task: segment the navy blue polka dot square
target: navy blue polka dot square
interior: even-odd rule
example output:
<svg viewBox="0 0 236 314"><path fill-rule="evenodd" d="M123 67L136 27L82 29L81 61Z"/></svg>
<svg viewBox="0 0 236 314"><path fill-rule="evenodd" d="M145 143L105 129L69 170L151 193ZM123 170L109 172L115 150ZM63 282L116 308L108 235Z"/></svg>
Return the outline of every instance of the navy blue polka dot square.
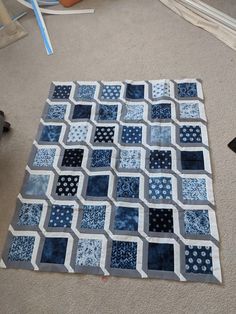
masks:
<svg viewBox="0 0 236 314"><path fill-rule="evenodd" d="M127 84L126 91L126 98L129 99L134 99L136 100L140 99L144 99L144 85L139 85Z"/></svg>
<svg viewBox="0 0 236 314"><path fill-rule="evenodd" d="M92 106L90 105L75 105L73 114L72 119L89 119L91 115L91 110Z"/></svg>
<svg viewBox="0 0 236 314"><path fill-rule="evenodd" d="M117 198L138 198L139 196L139 177L118 177L117 184L116 194Z"/></svg>
<svg viewBox="0 0 236 314"><path fill-rule="evenodd" d="M115 210L114 229L116 230L120 230L137 231L138 229L138 208L122 207L116 207Z"/></svg>
<svg viewBox="0 0 236 314"><path fill-rule="evenodd" d="M76 193L78 188L79 180L79 176L64 175L60 175L62 176L59 176L56 188L56 194L60 196L74 196Z"/></svg>
<svg viewBox="0 0 236 314"><path fill-rule="evenodd" d="M137 249L137 243L135 242L115 241L112 241L112 246L111 259L110 266L111 268L126 269L136 269Z"/></svg>
<svg viewBox="0 0 236 314"><path fill-rule="evenodd" d="M170 271L174 271L174 248L173 244L153 243L149 243L148 250L148 268L149 270Z"/></svg>
<svg viewBox="0 0 236 314"><path fill-rule="evenodd" d="M190 246L185 246L185 269L187 273L195 273L208 274L212 274L212 248L208 246L192 246L188 245Z"/></svg>
<svg viewBox="0 0 236 314"><path fill-rule="evenodd" d="M201 151L182 151L181 154L181 161L182 169L185 170L204 170L204 161L203 152Z"/></svg>
<svg viewBox="0 0 236 314"><path fill-rule="evenodd" d="M72 86L64 85L58 85L56 86L55 86L52 98L55 99L68 99L70 95L70 93Z"/></svg>
<svg viewBox="0 0 236 314"><path fill-rule="evenodd" d="M114 132L115 128L113 127L96 127L95 135L94 138L94 142L97 143L113 143L114 136Z"/></svg>
<svg viewBox="0 0 236 314"><path fill-rule="evenodd" d="M88 196L97 197L102 197L107 196L109 181L109 176L107 175L99 175L95 176L90 176L88 179L87 191L86 195Z"/></svg>
<svg viewBox="0 0 236 314"><path fill-rule="evenodd" d="M82 162L83 158L84 150L82 149L65 149L64 155L62 161L62 166L69 167L81 167Z"/></svg>
<svg viewBox="0 0 236 314"><path fill-rule="evenodd" d="M48 227L55 227L66 228L70 228L71 226L73 211L73 207L68 205L53 205L51 209L51 213L49 221Z"/></svg>
<svg viewBox="0 0 236 314"><path fill-rule="evenodd" d="M91 167L109 167L111 162L111 160L112 150L98 149L100 150L93 150L91 161Z"/></svg>
<svg viewBox="0 0 236 314"><path fill-rule="evenodd" d="M150 169L171 169L171 151L161 150L162 151L157 150L154 150L150 151L150 158L149 165Z"/></svg>
<svg viewBox="0 0 236 314"><path fill-rule="evenodd" d="M173 233L173 216L172 209L163 209L153 208L149 208L149 231L154 232L162 232Z"/></svg>
<svg viewBox="0 0 236 314"><path fill-rule="evenodd" d="M99 111L98 120L116 120L117 116L118 105L100 105Z"/></svg>
<svg viewBox="0 0 236 314"><path fill-rule="evenodd" d="M180 128L180 142L185 143L201 143L202 141L201 130L200 126L194 126L190 125L190 126L185 125Z"/></svg>
<svg viewBox="0 0 236 314"><path fill-rule="evenodd" d="M51 125L47 125L43 127L42 132L40 137L40 141L49 142L58 142L60 135L62 126Z"/></svg>
<svg viewBox="0 0 236 314"><path fill-rule="evenodd" d="M151 106L151 119L171 119L171 105L169 104L155 104Z"/></svg>
<svg viewBox="0 0 236 314"><path fill-rule="evenodd" d="M102 87L102 91L101 98L103 100L115 100L119 98L120 96L121 86L119 85L105 85Z"/></svg>
<svg viewBox="0 0 236 314"><path fill-rule="evenodd" d="M186 98L197 97L197 84L195 83L178 83L177 86L177 90L178 90L177 94L179 98Z"/></svg>
<svg viewBox="0 0 236 314"><path fill-rule="evenodd" d="M106 206L102 205L84 205L82 211L83 212L81 224L81 228L90 229L104 229L105 219Z"/></svg>
<svg viewBox="0 0 236 314"><path fill-rule="evenodd" d="M142 127L130 126L123 126L122 131L122 138L121 138L123 143L127 143L134 144L141 143L142 141Z"/></svg>
<svg viewBox="0 0 236 314"><path fill-rule="evenodd" d="M41 259L41 263L47 263L60 264L64 264L66 252L67 245L68 239L66 238L45 238Z"/></svg>

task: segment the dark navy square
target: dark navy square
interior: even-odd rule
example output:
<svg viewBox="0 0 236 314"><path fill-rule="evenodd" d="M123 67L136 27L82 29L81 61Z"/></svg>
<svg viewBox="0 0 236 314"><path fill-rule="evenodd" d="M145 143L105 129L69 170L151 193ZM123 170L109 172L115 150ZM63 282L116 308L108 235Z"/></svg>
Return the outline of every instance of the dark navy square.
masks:
<svg viewBox="0 0 236 314"><path fill-rule="evenodd" d="M98 118L98 120L116 120L117 116L118 105L100 105L99 113Z"/></svg>
<svg viewBox="0 0 236 314"><path fill-rule="evenodd" d="M118 177L117 182L117 188L116 192L117 198L139 198L139 177Z"/></svg>
<svg viewBox="0 0 236 314"><path fill-rule="evenodd" d="M142 141L142 127L134 126L123 126L122 131L122 138L121 138L123 143L127 143L134 144L141 143Z"/></svg>
<svg viewBox="0 0 236 314"><path fill-rule="evenodd" d="M98 197L102 197L107 196L109 180L109 176L107 175L99 175L95 176L90 176L88 180L87 191L86 195L89 196Z"/></svg>
<svg viewBox="0 0 236 314"><path fill-rule="evenodd" d="M110 268L127 269L136 269L137 249L137 243L135 242L115 241L112 241L112 247Z"/></svg>
<svg viewBox="0 0 236 314"><path fill-rule="evenodd" d="M151 106L151 119L171 119L171 105L169 104L155 104Z"/></svg>
<svg viewBox="0 0 236 314"><path fill-rule="evenodd" d="M52 98L55 99L68 99L70 95L70 93L72 86L64 85L58 85L56 86L55 86Z"/></svg>
<svg viewBox="0 0 236 314"><path fill-rule="evenodd" d="M190 246L185 246L185 269L187 273L196 273L207 274L211 274L213 273L212 264L212 248L208 246L194 246L188 245Z"/></svg>
<svg viewBox="0 0 236 314"><path fill-rule="evenodd" d="M100 150L93 150L91 161L91 167L109 167L111 162L111 160L112 150L98 149Z"/></svg>
<svg viewBox="0 0 236 314"><path fill-rule="evenodd" d="M60 264L64 264L66 252L67 245L68 239L66 238L46 238L44 244L43 250L41 258L41 263L49 263Z"/></svg>
<svg viewBox="0 0 236 314"><path fill-rule="evenodd" d="M48 227L55 227L66 228L70 228L71 226L73 211L73 207L68 205L53 205L51 211L50 219L49 222Z"/></svg>
<svg viewBox="0 0 236 314"><path fill-rule="evenodd" d="M181 154L181 159L182 169L185 170L204 170L204 161L203 152L201 151L182 151Z"/></svg>
<svg viewBox="0 0 236 314"><path fill-rule="evenodd" d="M40 141L51 142L58 142L60 135L62 126L51 125L47 125L43 127L42 132L40 137Z"/></svg>
<svg viewBox="0 0 236 314"><path fill-rule="evenodd" d="M171 244L153 243L149 243L148 252L148 269L151 270L170 271L174 271L174 246Z"/></svg>
<svg viewBox="0 0 236 314"><path fill-rule="evenodd" d="M114 132L115 128L113 127L96 127L96 129L94 137L94 142L97 143L113 143L114 136Z"/></svg>
<svg viewBox="0 0 236 314"><path fill-rule="evenodd" d="M116 207L115 210L114 229L116 230L120 230L137 231L138 229L138 215L139 213L138 208L122 207Z"/></svg>
<svg viewBox="0 0 236 314"><path fill-rule="evenodd" d="M181 98L186 98L197 97L197 84L195 83L178 83L177 85L178 93L178 97Z"/></svg>
<svg viewBox="0 0 236 314"><path fill-rule="evenodd" d="M149 231L154 232L162 232L173 233L173 216L172 209L163 209L153 208L149 208Z"/></svg>
<svg viewBox="0 0 236 314"><path fill-rule="evenodd" d="M56 194L60 196L74 196L77 192L79 181L79 176L66 175L62 175L58 177L58 180L56 188Z"/></svg>
<svg viewBox="0 0 236 314"><path fill-rule="evenodd" d="M75 105L73 114L72 119L89 119L91 115L91 110L92 106L88 105Z"/></svg>
<svg viewBox="0 0 236 314"><path fill-rule="evenodd" d="M65 149L65 150L62 162L62 166L69 167L81 167L82 162L83 158L84 150L82 149Z"/></svg>
<svg viewBox="0 0 236 314"><path fill-rule="evenodd" d="M154 150L150 151L150 158L149 165L150 169L171 169L171 151L161 150Z"/></svg>
<svg viewBox="0 0 236 314"><path fill-rule="evenodd" d="M144 85L139 85L127 84L126 91L126 98L129 99L144 99Z"/></svg>

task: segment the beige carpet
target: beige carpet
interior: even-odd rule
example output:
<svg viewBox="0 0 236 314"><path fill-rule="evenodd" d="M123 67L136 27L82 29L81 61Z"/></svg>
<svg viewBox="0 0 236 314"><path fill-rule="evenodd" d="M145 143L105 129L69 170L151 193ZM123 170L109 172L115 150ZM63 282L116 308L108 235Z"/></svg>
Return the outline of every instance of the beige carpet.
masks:
<svg viewBox="0 0 236 314"><path fill-rule="evenodd" d="M160 280L127 279L111 277L106 281L97 276L31 272L22 270L0 270L0 313L8 314L21 313L59 313L100 314L113 313L183 313L232 314L236 312L235 292L236 288L236 169L236 155L227 148L227 144L236 134L236 87L236 53L206 32L191 25L164 7L156 0L85 0L77 7L96 7L96 14L84 16L45 16L55 52L53 56L47 57L32 13L20 21L29 32L29 36L15 44L0 51L0 109L4 110L8 119L12 124L12 132L4 137L0 143L0 248L1 250L14 209L16 197L20 189L25 167L48 91L51 80L116 80L131 79L135 80L169 78L197 77L203 79L206 101L206 109L209 121L209 134L214 173L214 189L217 206L217 214L221 240L221 257L223 272L223 286L195 283L182 283Z"/></svg>

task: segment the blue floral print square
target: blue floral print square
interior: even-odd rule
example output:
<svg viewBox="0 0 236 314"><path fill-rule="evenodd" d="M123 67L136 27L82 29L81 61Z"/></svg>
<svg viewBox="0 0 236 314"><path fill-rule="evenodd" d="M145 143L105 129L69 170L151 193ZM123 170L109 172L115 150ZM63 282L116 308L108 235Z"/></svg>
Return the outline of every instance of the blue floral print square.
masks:
<svg viewBox="0 0 236 314"><path fill-rule="evenodd" d="M114 229L116 230L120 230L137 231L138 229L138 220L139 212L138 208L124 207L116 207L115 210Z"/></svg>
<svg viewBox="0 0 236 314"><path fill-rule="evenodd" d="M72 86L68 85L59 85L55 86L52 98L55 99L67 99L69 98Z"/></svg>
<svg viewBox="0 0 236 314"><path fill-rule="evenodd" d="M136 144L141 143L142 141L142 127L136 126L123 126L122 129L122 135L121 139L123 143Z"/></svg>
<svg viewBox="0 0 236 314"><path fill-rule="evenodd" d="M95 95L96 87L96 85L81 85L77 88L75 98L79 100L84 100L88 101L93 99Z"/></svg>
<svg viewBox="0 0 236 314"><path fill-rule="evenodd" d="M104 228L105 220L106 206L104 205L84 205L83 207L83 211L81 223L81 228L88 229L97 229L99 230Z"/></svg>
<svg viewBox="0 0 236 314"><path fill-rule="evenodd" d="M72 219L73 213L73 206L65 205L53 205L51 209L50 219L49 220L48 227L66 228L70 228L71 226Z"/></svg>
<svg viewBox="0 0 236 314"><path fill-rule="evenodd" d="M91 160L91 167L109 167L111 162L112 150L98 149L100 150L93 150Z"/></svg>
<svg viewBox="0 0 236 314"><path fill-rule="evenodd" d="M149 198L152 200L158 200L163 199L168 200L172 199L172 185L171 178L165 177L152 177L150 178L149 179Z"/></svg>
<svg viewBox="0 0 236 314"><path fill-rule="evenodd" d="M126 98L128 99L132 99L130 100L135 99L133 100L143 99L144 97L144 85L137 85L131 84L127 84L126 89Z"/></svg>
<svg viewBox="0 0 236 314"><path fill-rule="evenodd" d="M98 117L98 120L116 120L117 116L118 106L116 105L100 105Z"/></svg>
<svg viewBox="0 0 236 314"><path fill-rule="evenodd" d="M51 125L47 125L43 127L42 132L40 137L40 141L47 142L58 142L60 135L62 126Z"/></svg>
<svg viewBox="0 0 236 314"><path fill-rule="evenodd" d="M203 178L183 178L182 181L182 194L183 200L202 201L208 200L207 199L206 180Z"/></svg>
<svg viewBox="0 0 236 314"><path fill-rule="evenodd" d="M185 269L186 273L203 274L211 274L213 273L212 260L212 248L208 246L195 246L187 245L189 246L185 246Z"/></svg>
<svg viewBox="0 0 236 314"><path fill-rule="evenodd" d="M43 249L41 257L41 263L64 264L66 253L68 239L59 237L57 238L51 238L47 237L49 238L45 238Z"/></svg>
<svg viewBox="0 0 236 314"><path fill-rule="evenodd" d="M109 180L109 176L107 175L96 175L92 176L89 176L88 181L87 187L87 191L86 195L88 196L97 197L103 197L107 196L108 190Z"/></svg>
<svg viewBox="0 0 236 314"><path fill-rule="evenodd" d="M141 152L142 151L133 149L134 150L129 150L122 149L120 152L119 166L120 168L131 169L138 169L140 168L141 156Z"/></svg>
<svg viewBox="0 0 236 314"><path fill-rule="evenodd" d="M44 196L47 190L49 179L49 175L36 175L30 174L24 186L24 190L25 194L33 196Z"/></svg>
<svg viewBox="0 0 236 314"><path fill-rule="evenodd" d="M136 269L137 251L137 244L136 242L116 241L112 241L112 246L111 259L110 266L111 268L128 269Z"/></svg>
<svg viewBox="0 0 236 314"><path fill-rule="evenodd" d="M142 105L134 104L132 105L126 105L125 108L125 112L124 119L127 120L142 120L143 118L144 110L144 106Z"/></svg>
<svg viewBox="0 0 236 314"><path fill-rule="evenodd" d="M23 203L19 209L17 225L22 226L36 226L39 224L43 207L43 205L42 204L32 203Z"/></svg>
<svg viewBox="0 0 236 314"><path fill-rule="evenodd" d="M163 144L170 144L171 142L171 127L169 126L151 126L151 143L152 145Z"/></svg>
<svg viewBox="0 0 236 314"><path fill-rule="evenodd" d="M66 109L67 106L65 105L55 104L53 105L48 105L48 109L46 117L46 119L55 120L63 120L65 115Z"/></svg>
<svg viewBox="0 0 236 314"><path fill-rule="evenodd" d="M179 98L189 98L196 97L198 96L197 89L197 84L195 83L178 83L177 86L177 94Z"/></svg>
<svg viewBox="0 0 236 314"><path fill-rule="evenodd" d="M194 126L190 125L190 126L185 125L185 126L180 127L180 142L183 143L200 143L202 142L201 127L199 126Z"/></svg>
<svg viewBox="0 0 236 314"><path fill-rule="evenodd" d="M91 239L79 239L76 257L76 265L81 266L85 266L98 267L100 264L101 253L102 247L102 242L101 240Z"/></svg>
<svg viewBox="0 0 236 314"><path fill-rule="evenodd" d="M102 91L101 98L103 100L115 100L119 98L120 97L121 87L120 85L105 85L102 87Z"/></svg>
<svg viewBox="0 0 236 314"><path fill-rule="evenodd" d="M174 271L174 248L173 244L155 243L149 243L148 248L148 268L149 270L168 271Z"/></svg>
<svg viewBox="0 0 236 314"><path fill-rule="evenodd" d="M139 196L139 177L118 177L117 182L116 194L117 198L138 198Z"/></svg>
<svg viewBox="0 0 236 314"><path fill-rule="evenodd" d="M56 149L54 148L40 148L38 149L37 149L33 162L33 166L38 167L51 167L53 164L54 158L56 153Z"/></svg>
<svg viewBox="0 0 236 314"><path fill-rule="evenodd" d="M31 236L13 236L12 239L8 255L8 260L12 262L19 261L30 261L32 257L34 247L35 237Z"/></svg>
<svg viewBox="0 0 236 314"><path fill-rule="evenodd" d="M198 103L182 103L179 105L180 111L180 118L185 119L189 119L200 118L200 112Z"/></svg>
<svg viewBox="0 0 236 314"><path fill-rule="evenodd" d="M187 210L185 211L184 212L184 224L185 232L186 234L199 235L206 235L210 233L210 225L208 211L206 210Z"/></svg>
<svg viewBox="0 0 236 314"><path fill-rule="evenodd" d="M155 104L151 106L151 117L153 120L158 119L171 119L171 105L169 104L164 103L162 104Z"/></svg>

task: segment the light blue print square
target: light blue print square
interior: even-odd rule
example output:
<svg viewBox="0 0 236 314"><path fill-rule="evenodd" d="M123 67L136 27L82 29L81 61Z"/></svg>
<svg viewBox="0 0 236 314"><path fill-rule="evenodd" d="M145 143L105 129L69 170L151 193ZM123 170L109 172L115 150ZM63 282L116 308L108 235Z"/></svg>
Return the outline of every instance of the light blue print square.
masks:
<svg viewBox="0 0 236 314"><path fill-rule="evenodd" d="M192 119L195 118L200 118L199 104L197 103L181 103L180 106L180 118L188 118Z"/></svg>
<svg viewBox="0 0 236 314"><path fill-rule="evenodd" d="M24 191L26 195L44 196L47 190L48 183L50 175L36 175L30 174L24 186Z"/></svg>
<svg viewBox="0 0 236 314"><path fill-rule="evenodd" d="M83 100L92 100L94 97L96 89L96 85L80 85L77 90L75 97L78 99Z"/></svg>
<svg viewBox="0 0 236 314"><path fill-rule="evenodd" d="M35 157L33 162L33 166L38 167L48 167L52 166L54 159L56 151L56 149L54 148L40 148L42 149L38 149L35 155Z"/></svg>
<svg viewBox="0 0 236 314"><path fill-rule="evenodd" d="M19 210L18 216L18 220L17 225L21 225L36 226L38 225L40 220L43 206L42 204L37 204L23 203Z"/></svg>
<svg viewBox="0 0 236 314"><path fill-rule="evenodd" d="M141 120L143 119L143 115L144 109L143 105L127 105L125 106L126 112L124 118L126 120Z"/></svg>
<svg viewBox="0 0 236 314"><path fill-rule="evenodd" d="M207 200L206 180L203 178L198 178L200 179L194 178L183 178L182 181L182 195L184 200L201 201Z"/></svg>
<svg viewBox="0 0 236 314"><path fill-rule="evenodd" d="M187 210L185 211L184 212L184 221L185 233L188 234L196 234L205 235L210 233L210 225L208 211L206 210Z"/></svg>
<svg viewBox="0 0 236 314"><path fill-rule="evenodd" d="M140 168L141 152L140 150L121 150L120 153L120 159L119 164L120 168L133 169L138 169Z"/></svg>
<svg viewBox="0 0 236 314"><path fill-rule="evenodd" d="M100 263L102 245L102 241L101 240L89 239L79 239L76 257L76 265L83 266L87 266L98 267Z"/></svg>
<svg viewBox="0 0 236 314"><path fill-rule="evenodd" d="M30 261L32 256L34 246L35 238L36 237L28 236L13 236L11 243L11 244L8 255L8 260L11 261Z"/></svg>
<svg viewBox="0 0 236 314"><path fill-rule="evenodd" d="M64 117L66 110L66 105L48 105L48 111L46 117L47 119L56 120L63 120L64 118Z"/></svg>
<svg viewBox="0 0 236 314"><path fill-rule="evenodd" d="M158 144L156 143L165 144L170 144L171 142L171 127L169 126L151 126L151 144Z"/></svg>

